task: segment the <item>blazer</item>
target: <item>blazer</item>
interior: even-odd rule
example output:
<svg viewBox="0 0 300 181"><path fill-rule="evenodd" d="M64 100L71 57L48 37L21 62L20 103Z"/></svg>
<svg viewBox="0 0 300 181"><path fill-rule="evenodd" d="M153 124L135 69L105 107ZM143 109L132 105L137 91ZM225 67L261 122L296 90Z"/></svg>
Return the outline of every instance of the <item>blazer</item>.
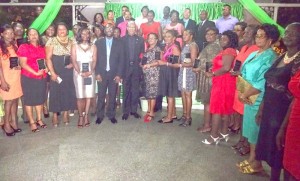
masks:
<svg viewBox="0 0 300 181"><path fill-rule="evenodd" d="M139 64L140 64L142 55L144 53L145 49L144 39L141 37L137 35L134 35L135 39L135 47L133 48L134 50L134 59L132 64L130 61L129 53L130 49L128 45L129 45L129 35L127 35L121 38L123 46L124 54L124 74L125 76L129 74L134 70L139 71L141 71L141 68Z"/></svg>
<svg viewBox="0 0 300 181"><path fill-rule="evenodd" d="M193 30L195 33L196 29L196 25L197 26L195 21L191 19L190 18L186 27L184 26L185 24L182 18L181 20L180 18L179 23L184 24L182 25L186 28L185 29L189 30Z"/></svg>
<svg viewBox="0 0 300 181"><path fill-rule="evenodd" d="M204 46L202 45L206 42L207 42L205 37L206 31L207 28L212 27L216 27L214 22L212 21L206 20L202 26L202 23L199 23L196 28L197 28L195 32L195 40L201 52L202 49L203 51Z"/></svg>
<svg viewBox="0 0 300 181"><path fill-rule="evenodd" d="M123 72L122 70L124 65L122 57L123 57L123 47L121 42L119 39L113 38L113 41L111 47L111 51L109 60L110 68L110 74L108 74L113 76L113 77L118 76L121 78L123 77ZM108 75L106 69L107 62L106 43L106 38L101 38L103 39L98 39L95 43L95 45L97 49L97 58L95 72L96 75L101 75L102 79L107 79L112 77L108 77L106 76Z"/></svg>

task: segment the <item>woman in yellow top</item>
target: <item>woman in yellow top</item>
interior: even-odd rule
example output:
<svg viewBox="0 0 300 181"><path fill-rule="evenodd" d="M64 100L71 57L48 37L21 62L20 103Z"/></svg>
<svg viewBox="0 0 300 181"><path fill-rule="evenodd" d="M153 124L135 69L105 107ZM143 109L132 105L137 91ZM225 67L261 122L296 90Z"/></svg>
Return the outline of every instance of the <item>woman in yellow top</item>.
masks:
<svg viewBox="0 0 300 181"><path fill-rule="evenodd" d="M18 98L23 95L21 85L20 79L21 75L21 70L19 65L17 56L16 52L17 48L15 44L14 32L11 26L6 24L0 28L1 37L0 42L0 76L1 84L0 95L4 102L4 108L5 112L3 129L7 136L14 136L16 132L21 132L22 130L18 128L16 115L17 117Z"/></svg>

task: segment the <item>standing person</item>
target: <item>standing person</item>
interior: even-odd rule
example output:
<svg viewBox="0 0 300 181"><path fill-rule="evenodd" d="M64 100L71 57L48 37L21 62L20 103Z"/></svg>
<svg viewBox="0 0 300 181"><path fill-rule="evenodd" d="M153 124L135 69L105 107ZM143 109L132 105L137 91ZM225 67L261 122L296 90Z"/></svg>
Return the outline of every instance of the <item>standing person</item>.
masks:
<svg viewBox="0 0 300 181"><path fill-rule="evenodd" d="M244 33L245 35L245 30L247 26L247 23L243 22L238 22L234 27L233 31L238 35L239 41L239 45L238 50L240 51L242 47L246 44L243 39Z"/></svg>
<svg viewBox="0 0 300 181"><path fill-rule="evenodd" d="M181 49L182 45L182 35L184 30L185 30L183 25L180 23L179 22L179 12L175 10L172 10L170 15L171 17L171 23L166 25L165 29L170 30L175 30L177 32L177 36L176 41L179 42L180 46Z"/></svg>
<svg viewBox="0 0 300 181"><path fill-rule="evenodd" d="M123 58L123 47L121 41L113 37L113 25L108 23L105 27L105 38L100 39L96 41L95 45L97 50L97 60L95 71L96 80L98 81L98 92L97 111L97 115L96 124L101 124L104 118L104 114L106 109L106 116L110 119L113 124L117 123L115 116L116 112L115 111L116 95L117 87L120 82L123 75L124 64L122 60ZM105 109L105 103L106 93L108 89L108 104Z"/></svg>
<svg viewBox="0 0 300 181"><path fill-rule="evenodd" d="M199 15L199 19L202 21L196 26L195 40L199 48L200 52L205 48L205 46L208 42L206 40L206 33L208 28L210 28L215 27L215 23L212 21L208 20L208 12L204 10L202 10Z"/></svg>
<svg viewBox="0 0 300 181"><path fill-rule="evenodd" d="M113 25L114 26L115 26L114 17L114 12L111 10L110 9L107 13L107 18L105 21L104 19L103 26L105 26L109 23Z"/></svg>
<svg viewBox="0 0 300 181"><path fill-rule="evenodd" d="M77 106L79 114L78 128L82 128L84 126L88 127L90 125L89 116L89 111L91 100L95 95L95 77L94 72L96 64L96 56L97 54L95 45L93 45L91 41L90 32L88 28L80 29L76 38L77 43L73 44L71 50L71 58L74 69L73 78L75 86L77 101Z"/></svg>
<svg viewBox="0 0 300 181"><path fill-rule="evenodd" d="M171 23L170 12L170 8L169 6L165 6L163 10L163 17L160 22L162 30L164 30L166 26L167 25Z"/></svg>
<svg viewBox="0 0 300 181"><path fill-rule="evenodd" d="M201 101L202 104L204 104L204 121L203 126L202 126L196 129L203 133L212 131L211 130L211 115L209 107L210 107L211 88L212 84L212 78L207 76L206 75L206 65L212 65L212 61L213 59L222 49L219 42L218 38L218 29L214 27L208 27L206 31L206 35L205 35L207 43L208 43L206 47L203 49L199 56L200 63L198 68L195 70L198 74L197 80L198 84L196 96L196 100Z"/></svg>
<svg viewBox="0 0 300 181"><path fill-rule="evenodd" d="M56 32L57 32L56 37L49 39L46 45L46 63L51 75L50 87L49 94L49 111L53 112L53 116L52 121L54 127L57 127L59 123L58 118L57 112L62 112L63 116L63 121L67 126L69 123L69 117L68 110L76 110L76 97L75 88L73 80L73 68L72 64L70 60L71 46L73 42L67 35L67 25L62 22L57 24Z"/></svg>
<svg viewBox="0 0 300 181"><path fill-rule="evenodd" d="M125 19L125 20L118 25L118 28L120 28L121 32L120 36L123 37L127 34L127 25L130 20L131 22L131 12L127 11L126 11L124 15Z"/></svg>
<svg viewBox="0 0 300 181"><path fill-rule="evenodd" d="M136 26L134 21L129 21L127 25L127 29L128 33L126 36L121 39L123 44L124 50L124 68L123 66L124 71L123 88L124 93L123 106L123 114L122 119L127 120L129 116L129 113L136 118L142 117L137 113L137 109L139 101L140 93L139 94L140 86L140 78L142 74L142 70L140 66L140 57L144 51L144 42L142 38L136 34Z"/></svg>
<svg viewBox="0 0 300 181"><path fill-rule="evenodd" d="M0 74L1 84L0 95L4 103L4 113L5 111L3 129L7 136L14 136L16 132L21 132L22 130L18 128L17 119L18 100L23 94L21 86L21 79L20 81L21 73L20 66L15 66L17 67L10 68L10 60L14 59L15 61L17 58L17 53L16 55L17 48L15 45L14 32L12 26L5 24L0 29L1 36L0 43Z"/></svg>
<svg viewBox="0 0 300 181"><path fill-rule="evenodd" d="M167 61L171 59L171 56L177 56L179 60L179 57L181 52L179 46L175 44L175 41L177 33L175 30L168 30L165 35L164 39L166 44L163 55L162 60L159 60L160 70L160 84L159 82L160 95L168 97L167 98L168 105L167 110L167 116L164 117L157 122L162 123L173 123L173 119L177 119L176 113L175 102L175 97L179 97L180 93L178 89L178 68L180 67L179 63L173 63Z"/></svg>
<svg viewBox="0 0 300 181"><path fill-rule="evenodd" d="M259 123L260 127L256 149L256 160L266 161L271 168L271 176L270 180L280 180L280 175L282 167L283 155L283 149L278 150L276 143L276 137L288 111L292 98L288 89L288 83L291 77L296 73L297 69L300 69L300 34L299 36L300 28L300 23L296 24L291 24L286 27L285 34L283 37L283 42L287 49L287 52L279 57L265 74L266 81L265 88L265 93L258 114L259 119L256 121Z"/></svg>
<svg viewBox="0 0 300 181"><path fill-rule="evenodd" d="M149 32L150 33L154 33L158 35L159 41L163 40L162 39L162 30L159 22L155 22L154 20L155 14L153 10L150 10L148 13L147 17L149 22L141 24L139 31L139 34L143 37L145 41L147 40Z"/></svg>
<svg viewBox="0 0 300 181"><path fill-rule="evenodd" d="M240 132L242 123L244 111L244 104L238 100L238 92L239 91L235 90L235 98L233 108L235 112L233 115L233 125L229 128L231 132L236 133L240 133L240 138L237 144L233 145L232 148L236 149L241 156L243 156L249 153L250 151L249 143L248 143L247 139L242 136L242 132L241 132ZM240 73L241 68L244 62L250 54L259 49L255 43L255 36L258 29L258 25L248 25L245 30L245 32L243 36L243 39L245 44L241 49L238 55L237 56L235 61L239 61L241 62L241 66L239 70L232 71L232 75L235 76L239 75Z"/></svg>
<svg viewBox="0 0 300 181"><path fill-rule="evenodd" d="M273 50L271 46L278 40L279 36L279 31L275 25L268 24L264 24L259 27L257 32L255 40L256 44L259 48L259 50L251 53L245 61L242 67L241 74L244 80L246 80L251 86L243 93L239 95L239 99L244 105L243 128L242 132L244 137L247 138L250 145L250 153L249 158L237 164L238 167L241 172L247 174L261 172L263 169L261 161L257 160L255 152L258 136L259 130L259 126L256 122L255 117L258 111L264 95L265 91L265 84L266 80L264 76L266 72L271 66L276 58L276 54ZM254 103L251 102L249 97L253 95L258 95Z"/></svg>
<svg viewBox="0 0 300 181"><path fill-rule="evenodd" d="M104 18L102 13L96 13L94 16L93 21L94 19L93 26L98 26L103 32L104 28L103 24L104 22Z"/></svg>
<svg viewBox="0 0 300 181"><path fill-rule="evenodd" d="M27 33L28 40L29 44L22 44L19 48L17 53L20 59L20 64L22 68L21 73L22 74L21 81L22 89L23 91L24 103L28 119L29 119L30 128L32 132L37 132L40 130L36 127L39 126L42 128L47 128L46 124L43 123L41 114L42 116L43 105L46 99L46 72L45 67L39 68L38 60L45 64L45 48L40 43L40 37L38 31L34 29L29 29ZM33 115L33 107L36 112L36 121L34 120Z"/></svg>
<svg viewBox="0 0 300 181"><path fill-rule="evenodd" d="M212 77L212 84L210 102L210 112L212 115L212 123L211 134L209 138L202 141L202 143L207 144L218 143L222 138L227 142L229 138L228 129L229 117L233 112L234 92L236 85L236 78L232 76L229 71L231 70L233 62L236 56L236 49L238 45L238 37L234 32L230 31L224 31L220 39L220 44L223 49L216 57L212 60L213 64L211 72L206 72L207 77Z"/></svg>
<svg viewBox="0 0 300 181"><path fill-rule="evenodd" d="M233 30L236 23L240 21L235 17L231 15L231 6L227 4L226 3L223 7L223 16L219 18L216 22L216 26L218 29L220 34L221 34L225 31L229 30Z"/></svg>
<svg viewBox="0 0 300 181"><path fill-rule="evenodd" d="M91 42L94 43L99 39L104 37L104 27L102 30L100 26L96 25L92 28L92 33L90 33L91 38Z"/></svg>
<svg viewBox="0 0 300 181"><path fill-rule="evenodd" d="M147 61L145 65L143 65L143 70L146 87L146 92L145 96L148 101L148 108L147 113L145 117L144 122L149 122L153 120L154 116L154 110L156 99L158 95L159 77L159 70L160 70L158 66L159 65L156 55L158 51L159 53L159 59L161 59L161 49L157 46L158 40L158 35L154 33L149 33L147 38L149 46L144 55L147 59Z"/></svg>
<svg viewBox="0 0 300 181"><path fill-rule="evenodd" d="M183 15L183 19L180 19L179 21L182 25L183 23L184 28L189 30L193 30L191 31L194 32L196 31L196 22L194 20L190 19L191 13L191 9L189 8L185 8Z"/></svg>
<svg viewBox="0 0 300 181"><path fill-rule="evenodd" d="M135 22L139 31L141 24L149 22L148 21L148 16L147 18L149 10L148 6L143 6L141 10L141 16L137 17L135 20Z"/></svg>
<svg viewBox="0 0 300 181"><path fill-rule="evenodd" d="M183 36L184 45L182 49L180 61L180 67L178 81L178 90L181 91L183 110L183 114L181 118L181 122L180 126L187 127L185 126L190 126L192 121L191 113L192 103L192 91L197 89L196 88L196 75L193 71L193 66L196 58L197 58L199 51L198 47L194 40L194 34L193 30L189 29L184 31Z"/></svg>
<svg viewBox="0 0 300 181"><path fill-rule="evenodd" d="M120 108L121 104L121 100L120 102L121 96L121 88L122 86L120 82L117 89L116 107L116 108ZM119 39L121 34L121 32L120 28L116 27L115 26L113 33L113 37L117 39Z"/></svg>
<svg viewBox="0 0 300 181"><path fill-rule="evenodd" d="M125 21L125 12L130 10L129 9L126 5L123 5L121 9L122 9L122 16L118 17L116 20L116 25L114 26L118 27L118 25L124 21Z"/></svg>
<svg viewBox="0 0 300 181"><path fill-rule="evenodd" d="M50 80L50 75L47 74L46 77L47 75L46 81L47 79L46 90L46 98L45 102L43 106L43 110L44 118L48 118L50 115L49 116L48 101L49 88ZM42 37L42 45L45 45L49 39L55 36L55 27L54 25L50 25L46 30L44 35Z"/></svg>

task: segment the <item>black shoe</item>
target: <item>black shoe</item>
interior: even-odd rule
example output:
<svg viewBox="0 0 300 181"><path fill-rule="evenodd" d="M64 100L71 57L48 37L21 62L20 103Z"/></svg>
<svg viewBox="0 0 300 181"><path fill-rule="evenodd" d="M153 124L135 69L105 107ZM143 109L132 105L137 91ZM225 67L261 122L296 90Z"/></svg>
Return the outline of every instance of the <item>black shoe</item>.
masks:
<svg viewBox="0 0 300 181"><path fill-rule="evenodd" d="M103 118L97 118L96 120L96 124L101 124L103 120Z"/></svg>
<svg viewBox="0 0 300 181"><path fill-rule="evenodd" d="M45 114L44 112L44 118L49 118L50 114L49 116L49 113Z"/></svg>
<svg viewBox="0 0 300 181"><path fill-rule="evenodd" d="M169 123L173 123L173 120L166 122L162 121L164 120L162 119L157 122L159 123L165 124Z"/></svg>
<svg viewBox="0 0 300 181"><path fill-rule="evenodd" d="M122 120L127 120L129 116L129 114L128 113L124 113L122 117Z"/></svg>
<svg viewBox="0 0 300 181"><path fill-rule="evenodd" d="M11 126L11 127L14 131L14 133L17 133L22 132L22 129L19 128L15 129Z"/></svg>
<svg viewBox="0 0 300 181"><path fill-rule="evenodd" d="M114 125L115 124L117 123L117 120L114 118L112 118L111 121Z"/></svg>
<svg viewBox="0 0 300 181"><path fill-rule="evenodd" d="M134 117L138 119L142 117L138 114L139 113L133 112L135 113L131 112L130 114L134 116Z"/></svg>

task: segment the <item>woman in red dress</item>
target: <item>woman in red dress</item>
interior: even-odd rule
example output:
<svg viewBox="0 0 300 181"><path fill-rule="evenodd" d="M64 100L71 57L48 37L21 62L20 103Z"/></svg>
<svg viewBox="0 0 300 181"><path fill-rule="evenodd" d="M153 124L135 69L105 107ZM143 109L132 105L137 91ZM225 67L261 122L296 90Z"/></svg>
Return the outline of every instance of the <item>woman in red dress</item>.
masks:
<svg viewBox="0 0 300 181"><path fill-rule="evenodd" d="M220 40L220 44L223 49L213 60L213 64L212 71L206 73L207 77L212 77L212 85L210 103L210 112L212 115L212 127L211 134L209 138L202 141L205 144L211 144L213 143L218 144L221 138L226 140L227 142L229 138L228 129L229 115L233 113L233 108L234 96L236 84L236 78L230 74L233 62L237 54L236 49L238 45L238 38L235 32L229 31L225 31L222 35ZM221 120L223 121L221 124Z"/></svg>

